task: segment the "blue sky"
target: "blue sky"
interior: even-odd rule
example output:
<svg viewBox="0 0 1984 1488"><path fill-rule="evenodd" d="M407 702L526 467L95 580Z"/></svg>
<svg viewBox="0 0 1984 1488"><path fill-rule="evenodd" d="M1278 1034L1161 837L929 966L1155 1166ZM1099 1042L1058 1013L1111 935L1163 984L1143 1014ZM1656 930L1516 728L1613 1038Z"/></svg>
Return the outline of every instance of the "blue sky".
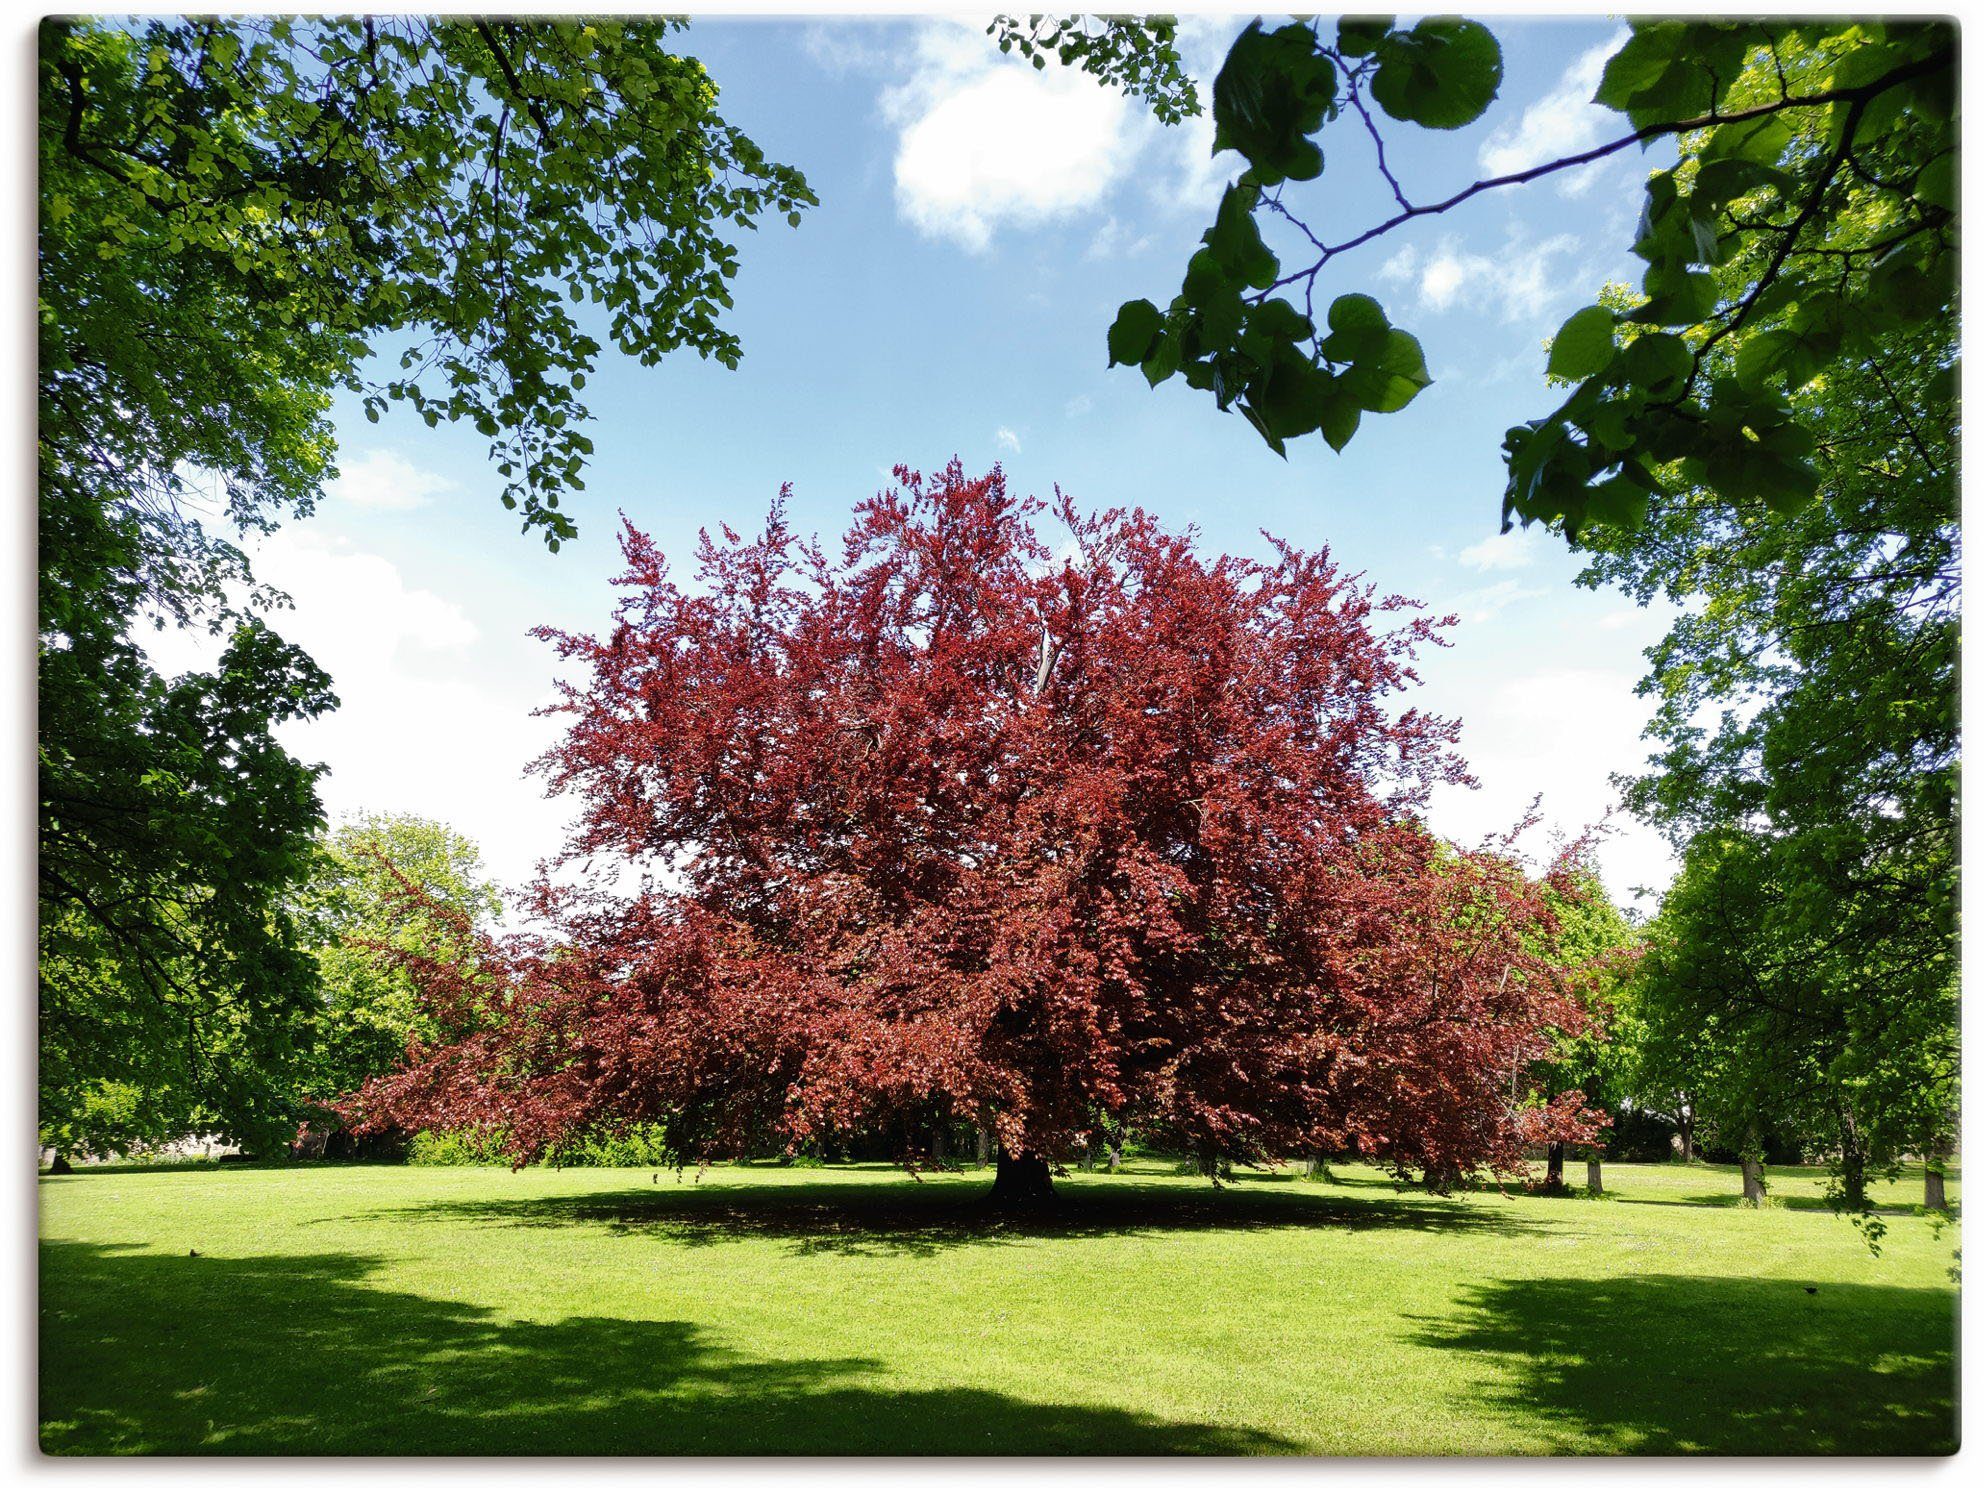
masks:
<svg viewBox="0 0 1984 1488"><path fill-rule="evenodd" d="M1263 528L1462 618L1451 649L1426 657L1418 705L1464 720L1463 748L1483 785L1436 801L1434 826L1466 839L1508 826L1539 792L1548 821L1572 832L1603 815L1614 796L1607 776L1640 762L1642 652L1665 624L1620 595L1574 589L1575 560L1543 534L1497 538L1503 429L1550 407L1542 342L1609 278L1624 278L1645 159L1633 151L1578 176L1494 194L1336 261L1326 291L1374 291L1423 342L1436 383L1402 414L1368 421L1342 457L1310 438L1277 460L1244 422L1176 381L1152 392L1134 371L1105 369L1104 331L1125 298L1169 299L1235 160L1211 160L1205 121L1168 130L1086 77L1006 61L976 28L953 21L698 22L681 41L718 80L725 116L806 175L822 201L797 230L771 225L746 240L732 323L745 347L738 372L686 358L649 370L609 353L588 387L597 455L576 513L582 537L554 557L503 512L481 440L397 413L375 426L340 404L341 476L318 513L261 545L259 570L297 601L277 625L330 669L344 703L336 716L289 733L296 751L331 767L323 792L331 811L418 810L469 832L498 876L515 883L557 845L565 809L520 772L556 729L528 712L549 697L554 663L529 626L599 629L611 611L617 510L683 556L704 524L754 522L788 480L800 528L836 535L894 465L1003 464L1014 487L1047 495L1056 482L1088 506L1140 504L1174 525L1197 524L1208 548L1260 553ZM1611 136L1619 121L1585 105L1617 22L1497 22L1507 69L1501 97L1477 126L1446 134L1394 127L1392 164L1416 200ZM1324 180L1289 191L1317 222L1366 226L1391 204L1360 136L1339 123ZM1666 884L1673 864L1659 839L1625 821L1600 856L1614 894ZM1187 22L1188 58L1208 83L1239 20Z"/></svg>

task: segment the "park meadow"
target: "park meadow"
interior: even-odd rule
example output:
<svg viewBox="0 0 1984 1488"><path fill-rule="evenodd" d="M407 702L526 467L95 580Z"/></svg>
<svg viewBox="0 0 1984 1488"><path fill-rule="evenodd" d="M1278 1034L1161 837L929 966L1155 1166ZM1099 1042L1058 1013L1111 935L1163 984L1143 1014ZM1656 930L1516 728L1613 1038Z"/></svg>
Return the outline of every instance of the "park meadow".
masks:
<svg viewBox="0 0 1984 1488"><path fill-rule="evenodd" d="M1172 1161L1143 1157L1114 1174L1071 1172L1055 1213L988 1222L979 1169L907 1177L891 1164L721 1165L699 1172L462 1166L122 1167L44 1180L43 1450L53 1453L402 1454L1299 1454L1948 1453L1956 1448L1954 1234L1921 1215L1918 1173L1877 1189L1888 1230L1878 1257L1822 1202L1819 1174L1772 1169L1767 1207L1741 1207L1739 1174L1724 1165L1608 1164L1603 1198L1543 1197L1489 1188L1435 1198L1362 1165L1247 1175L1217 1189Z"/></svg>

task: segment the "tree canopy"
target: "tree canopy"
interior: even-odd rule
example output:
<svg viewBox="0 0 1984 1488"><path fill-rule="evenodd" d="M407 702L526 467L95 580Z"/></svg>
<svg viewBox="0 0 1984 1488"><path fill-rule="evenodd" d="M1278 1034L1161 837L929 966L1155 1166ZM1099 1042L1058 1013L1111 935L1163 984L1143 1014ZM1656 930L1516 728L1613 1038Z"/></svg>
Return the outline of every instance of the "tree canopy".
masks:
<svg viewBox="0 0 1984 1488"><path fill-rule="evenodd" d="M1442 623L1285 544L1265 563L1207 556L1138 510L1088 514L1058 498L1064 557L1035 533L1041 505L953 465L930 481L899 468L896 487L861 505L838 562L788 529L780 504L758 537L706 536L687 589L648 539L629 526L619 621L607 636L544 634L584 675L564 691L571 731L542 767L580 806L570 856L627 863L645 875L635 899L542 890L556 939L464 937L459 956L410 962L442 1019L463 1032L364 1088L354 1105L367 1123L500 1127L520 1161L591 1119L661 1118L684 1159L735 1152L766 1130L797 1143L823 1131L897 1126L934 1108L994 1124L1012 1182L1037 1188L1098 1111L1152 1111L1195 1146L1244 1162L1347 1147L1444 1181L1481 1166L1508 1171L1539 1131L1584 1129L1575 1098L1545 1107L1512 1077L1582 1019L1552 954L1546 888L1503 851L1458 851L1428 834L1416 815L1432 784L1465 778L1448 723L1396 703Z"/></svg>
<svg viewBox="0 0 1984 1488"><path fill-rule="evenodd" d="M1367 415L1400 412L1432 381L1419 341L1359 287L1327 285L1343 257L1415 221L1609 155L1671 139L1680 161L1649 174L1633 250L1648 266L1631 305L1594 304L1568 318L1553 340L1547 370L1573 387L1557 409L1508 431L1503 523L1554 522L1573 534L1590 522L1637 526L1656 497L1688 485L1795 510L1816 494L1815 431L1786 400L1831 365L1863 356L1874 337L1948 315L1955 289L1955 32L1946 22L1771 19L1640 20L1606 67L1594 100L1624 116L1611 141L1428 200L1410 191L1388 164L1381 122L1448 131L1480 119L1501 88L1501 47L1482 23L1442 16L1398 27L1388 17L1360 18L1247 27L1213 82L1214 150L1233 149L1247 159L1168 307L1142 299L1124 304L1107 336L1110 363L1138 366L1153 385L1176 375L1249 419L1273 449L1315 432L1340 451ZM1295 188L1324 176L1327 140L1344 159L1361 138L1397 209L1374 224L1311 226Z"/></svg>

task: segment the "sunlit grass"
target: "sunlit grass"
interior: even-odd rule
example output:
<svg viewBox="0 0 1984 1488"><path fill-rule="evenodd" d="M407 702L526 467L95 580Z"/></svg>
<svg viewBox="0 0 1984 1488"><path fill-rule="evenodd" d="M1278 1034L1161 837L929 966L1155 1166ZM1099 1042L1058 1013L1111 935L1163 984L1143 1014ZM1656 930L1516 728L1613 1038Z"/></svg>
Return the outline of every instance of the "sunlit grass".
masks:
<svg viewBox="0 0 1984 1488"><path fill-rule="evenodd" d="M1055 1215L1002 1224L976 1206L983 1171L912 1180L892 1168L717 1167L703 1174L341 1166L91 1171L42 1181L42 1442L49 1452L423 1453L1040 1452L1946 1452L1954 1446L1955 1232L1920 1215L1920 1175L1879 1191L1893 1207L1881 1255L1819 1204L1823 1175L1777 1169L1770 1208L1738 1208L1732 1169L1607 1165L1604 1200L1400 1191L1373 1169L1347 1167L1335 1182L1247 1177L1221 1191L1149 1161L1117 1176L1069 1174Z"/></svg>

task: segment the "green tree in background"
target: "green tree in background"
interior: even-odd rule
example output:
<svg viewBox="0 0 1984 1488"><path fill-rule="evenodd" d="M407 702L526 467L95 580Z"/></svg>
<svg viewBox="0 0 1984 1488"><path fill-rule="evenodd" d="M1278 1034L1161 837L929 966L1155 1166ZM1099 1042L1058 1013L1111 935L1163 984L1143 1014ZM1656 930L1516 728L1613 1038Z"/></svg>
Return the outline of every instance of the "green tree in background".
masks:
<svg viewBox="0 0 1984 1488"><path fill-rule="evenodd" d="M1638 1025L1624 996L1639 939L1635 927L1608 895L1595 870L1579 870L1564 890L1546 886L1546 897L1557 922L1552 953L1565 969L1590 1022L1575 1033L1556 1032L1553 1055L1539 1072L1539 1089L1549 1097L1578 1090L1592 1109L1603 1110L1615 1118L1629 1096ZM1562 1189L1566 1143L1549 1145L1544 1187ZM1598 1147L1588 1150L1588 1187L1600 1188Z"/></svg>
<svg viewBox="0 0 1984 1488"><path fill-rule="evenodd" d="M463 930L489 931L502 914L502 895L486 875L476 843L447 825L412 814L370 814L346 820L327 837L301 909L310 929L322 1004L299 1074L298 1095L310 1108L311 1124L321 1127L331 1118L331 1103L357 1089L368 1078L389 1071L404 1054L409 1038L433 1033L406 974L393 960L398 953L443 957Z"/></svg>

